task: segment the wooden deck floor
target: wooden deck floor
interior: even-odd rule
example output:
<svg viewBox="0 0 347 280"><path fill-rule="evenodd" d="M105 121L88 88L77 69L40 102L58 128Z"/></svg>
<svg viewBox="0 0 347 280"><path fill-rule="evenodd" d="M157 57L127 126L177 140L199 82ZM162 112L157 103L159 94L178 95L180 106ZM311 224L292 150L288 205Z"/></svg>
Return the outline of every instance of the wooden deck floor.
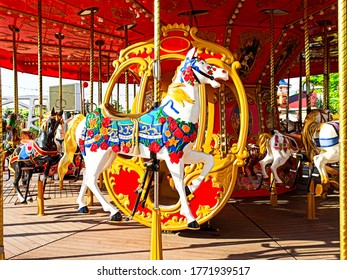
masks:
<svg viewBox="0 0 347 280"><path fill-rule="evenodd" d="M170 260L339 260L339 195L330 195L326 201L316 197L316 220L306 220L306 191L295 191L279 196L279 207L271 207L267 197L261 198L232 199L217 216L210 221L210 227L205 226L199 231L185 231L162 234L163 259ZM33 178L31 190L34 202L24 205L14 205L16 198L10 181L4 181L4 243L6 259L15 260L75 260L79 259L98 260L148 260L150 256L150 243L151 229L132 221L113 223L108 221L108 213L104 213L96 200L90 215L78 214L76 200L79 189L80 181L70 184L61 192L56 184L48 184L45 196L51 198L45 201L45 216L37 216L36 185L37 179Z"/></svg>

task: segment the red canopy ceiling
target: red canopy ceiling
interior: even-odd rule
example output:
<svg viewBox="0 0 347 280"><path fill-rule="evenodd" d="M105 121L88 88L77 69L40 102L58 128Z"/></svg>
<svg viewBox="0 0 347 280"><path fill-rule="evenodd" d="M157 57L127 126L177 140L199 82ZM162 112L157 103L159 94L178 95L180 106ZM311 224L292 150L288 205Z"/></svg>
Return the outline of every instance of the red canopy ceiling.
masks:
<svg viewBox="0 0 347 280"><path fill-rule="evenodd" d="M270 47L270 19L269 10L274 9L275 14L273 23L275 58L275 80L277 81L283 77L305 75L304 61L300 72L300 54L304 52L304 1L300 0L283 1L276 0L161 0L161 24L166 25L175 23L195 26L199 29L200 37L221 44L237 55L242 65L240 76L244 83L254 84L259 81L269 83ZM58 39L54 35L59 32L65 36L62 42L62 74L64 78L89 80L91 15L79 15L82 10L96 8L94 19L94 42L101 39L104 43L100 48L94 43L94 79L98 80L99 51L101 50L102 78L106 82L112 71L112 61L116 59L120 50L131 44L153 38L154 28L154 0L41 0L42 20L42 75L59 77L58 65L59 57ZM17 71L38 74L38 50L39 0L0 0L0 67L13 68L13 50L14 36L17 49ZM337 72L337 1L329 0L308 0L308 30L310 37L311 74L323 73L323 64L324 28L329 42L330 72ZM126 33L125 26L130 29ZM19 32L12 31L15 27Z"/></svg>

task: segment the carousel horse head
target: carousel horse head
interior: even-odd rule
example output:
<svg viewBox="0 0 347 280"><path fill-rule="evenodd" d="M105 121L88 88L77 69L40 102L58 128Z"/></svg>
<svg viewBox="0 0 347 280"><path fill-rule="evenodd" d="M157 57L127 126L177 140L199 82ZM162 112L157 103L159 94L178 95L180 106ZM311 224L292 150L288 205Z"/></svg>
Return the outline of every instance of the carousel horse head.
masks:
<svg viewBox="0 0 347 280"><path fill-rule="evenodd" d="M75 152L78 146L84 158L85 168L80 194L84 193L87 187L93 192L105 211L109 211L111 220L120 221L122 217L118 209L104 198L96 182L99 175L111 166L118 154L139 157L152 160L154 158L165 161L180 199L181 214L186 217L187 227L191 229L198 229L199 225L190 209L187 199L187 195L193 193L200 185L214 165L213 155L192 149L198 134L198 124L200 109L199 84L208 84L215 88L220 86L219 80L227 80L229 76L226 70L210 64L198 56L195 47L187 53L185 59L178 68L166 95L162 100L160 105L149 112L136 116L115 117L115 112L105 104L86 116L76 115L69 124L64 141L64 154L59 163L58 170L61 186L69 165L72 161ZM184 182L184 165L203 163L201 174L187 187ZM88 208L83 201L83 194L78 198L79 212L88 212Z"/></svg>

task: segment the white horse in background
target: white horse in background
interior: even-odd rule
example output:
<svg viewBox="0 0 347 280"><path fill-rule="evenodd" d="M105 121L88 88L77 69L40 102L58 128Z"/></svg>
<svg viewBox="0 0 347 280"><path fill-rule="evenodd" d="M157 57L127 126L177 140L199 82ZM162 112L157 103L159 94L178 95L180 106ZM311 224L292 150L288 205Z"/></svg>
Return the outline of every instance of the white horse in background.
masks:
<svg viewBox="0 0 347 280"><path fill-rule="evenodd" d="M283 134L276 130L271 133L273 134L264 133L259 136L259 142L260 154L266 154L264 158L260 161L259 161L261 168L263 178L266 179L270 177L266 171L266 166L271 164L270 168L275 180L276 184L282 184L283 182L278 175L277 169L281 166L283 166L291 156L301 156L304 151L307 155L307 146L304 142L301 135L295 134ZM329 112L324 110L316 109L311 111L309 115L305 118L304 131L310 122L323 123L329 121ZM310 162L312 161L312 158L308 157Z"/></svg>
<svg viewBox="0 0 347 280"><path fill-rule="evenodd" d="M316 120L312 118L305 121L305 125L302 133L302 137L304 145L305 145L306 153L310 161L314 163L314 165L317 169L320 175L321 182L323 185L328 184L330 180L328 173L332 172L330 167L326 165L339 162L339 120L330 121L322 123L316 121Z"/></svg>
<svg viewBox="0 0 347 280"><path fill-rule="evenodd" d="M58 170L61 185L68 166L71 162L78 145L84 157L85 167L81 189L77 200L80 212L89 212L83 200L87 185L101 204L104 210L110 212L110 220L119 221L123 219L117 208L106 201L99 189L97 182L100 174L112 165L118 154L133 156L149 159L154 152L159 160L164 160L170 172L181 201L181 214L187 218L187 227L194 230L199 229L199 225L191 212L186 195L196 190L212 168L214 164L213 156L193 149L194 143L197 136L200 107L199 92L199 84L209 84L215 88L220 87L220 83L216 79L227 80L229 76L227 71L207 63L202 59L198 57L194 47L187 54L185 59L178 68L166 95L162 100L160 106L140 116L124 115L125 120L112 120L112 110L105 105L88 114L86 118L82 115L76 115L69 124L64 143L64 155L59 164ZM184 165L205 163L200 175L194 180L190 186L184 186Z"/></svg>

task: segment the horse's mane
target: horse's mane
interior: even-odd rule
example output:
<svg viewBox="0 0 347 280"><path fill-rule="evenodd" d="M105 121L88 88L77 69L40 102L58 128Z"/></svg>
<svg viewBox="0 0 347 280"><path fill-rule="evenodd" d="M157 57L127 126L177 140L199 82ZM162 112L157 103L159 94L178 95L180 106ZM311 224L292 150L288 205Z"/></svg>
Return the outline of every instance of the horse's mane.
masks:
<svg viewBox="0 0 347 280"><path fill-rule="evenodd" d="M260 155L264 155L266 151L266 148L268 140L273 136L268 133L263 133L259 135L259 139L258 142Z"/></svg>
<svg viewBox="0 0 347 280"><path fill-rule="evenodd" d="M313 135L321 129L322 123L317 122L315 118L317 114L312 114L314 115L308 116L305 120L305 122L304 127L302 133L302 141L305 148L306 154L310 162L311 161L312 161L314 156L320 153L313 139Z"/></svg>
<svg viewBox="0 0 347 280"><path fill-rule="evenodd" d="M196 101L192 99L191 99L187 93L181 88L183 84L173 83L171 85L170 83L168 90L167 95L171 96L175 101L179 103L184 107L184 101L188 103L192 104Z"/></svg>

